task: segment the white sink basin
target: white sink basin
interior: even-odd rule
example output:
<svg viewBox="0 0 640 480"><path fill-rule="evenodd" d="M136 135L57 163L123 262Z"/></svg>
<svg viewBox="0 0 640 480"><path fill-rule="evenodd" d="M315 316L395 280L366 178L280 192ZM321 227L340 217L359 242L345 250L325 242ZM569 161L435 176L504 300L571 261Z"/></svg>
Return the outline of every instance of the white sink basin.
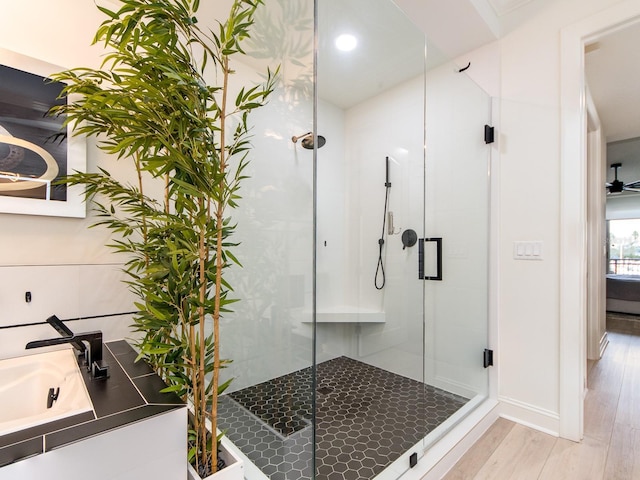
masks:
<svg viewBox="0 0 640 480"><path fill-rule="evenodd" d="M65 349L7 359L0 361L0 436L52 421L93 410L92 404L72 349ZM47 402L50 388L59 389L58 397L48 409Z"/></svg>

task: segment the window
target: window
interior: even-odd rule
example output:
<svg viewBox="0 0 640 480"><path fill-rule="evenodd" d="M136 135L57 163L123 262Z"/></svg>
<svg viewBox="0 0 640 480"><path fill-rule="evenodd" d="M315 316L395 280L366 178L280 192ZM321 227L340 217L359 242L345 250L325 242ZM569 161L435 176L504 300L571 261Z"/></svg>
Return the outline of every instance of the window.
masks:
<svg viewBox="0 0 640 480"><path fill-rule="evenodd" d="M608 273L640 275L640 219L627 219L623 220L610 220L608 223L608 256L609 260Z"/></svg>

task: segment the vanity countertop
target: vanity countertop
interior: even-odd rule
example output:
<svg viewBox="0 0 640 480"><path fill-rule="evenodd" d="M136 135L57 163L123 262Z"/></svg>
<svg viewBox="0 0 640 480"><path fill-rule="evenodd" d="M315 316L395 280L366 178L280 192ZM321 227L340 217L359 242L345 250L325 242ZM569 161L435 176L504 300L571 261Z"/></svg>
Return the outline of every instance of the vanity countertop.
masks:
<svg viewBox="0 0 640 480"><path fill-rule="evenodd" d="M94 410L4 435L0 437L0 467L36 455L136 422L185 406L181 399L173 393L159 393L166 385L144 361L135 362L137 355L134 349L125 340L104 343L103 358L109 366L109 379L93 379L85 368L80 368L93 406Z"/></svg>

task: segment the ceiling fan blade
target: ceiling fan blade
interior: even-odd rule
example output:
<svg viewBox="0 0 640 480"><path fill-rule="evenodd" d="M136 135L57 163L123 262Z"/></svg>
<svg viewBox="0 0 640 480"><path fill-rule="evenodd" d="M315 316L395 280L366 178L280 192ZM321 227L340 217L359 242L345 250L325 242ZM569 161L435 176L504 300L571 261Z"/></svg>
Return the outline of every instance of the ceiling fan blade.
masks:
<svg viewBox="0 0 640 480"><path fill-rule="evenodd" d="M640 180L638 180L636 181L627 183L623 186L626 188L627 187L636 188L640 188Z"/></svg>
<svg viewBox="0 0 640 480"><path fill-rule="evenodd" d="M629 187L625 186L623 189L625 190L623 191L640 192L640 186L636 187Z"/></svg>

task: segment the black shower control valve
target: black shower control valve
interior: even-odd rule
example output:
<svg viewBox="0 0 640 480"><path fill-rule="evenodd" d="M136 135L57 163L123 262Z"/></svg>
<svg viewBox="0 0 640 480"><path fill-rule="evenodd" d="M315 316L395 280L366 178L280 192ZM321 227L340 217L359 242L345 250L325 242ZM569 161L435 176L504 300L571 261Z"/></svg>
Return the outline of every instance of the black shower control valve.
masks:
<svg viewBox="0 0 640 480"><path fill-rule="evenodd" d="M407 247L412 247L416 244L417 240L417 234L414 230L410 229L406 229L402 234L402 237L401 237L403 245L403 250Z"/></svg>

